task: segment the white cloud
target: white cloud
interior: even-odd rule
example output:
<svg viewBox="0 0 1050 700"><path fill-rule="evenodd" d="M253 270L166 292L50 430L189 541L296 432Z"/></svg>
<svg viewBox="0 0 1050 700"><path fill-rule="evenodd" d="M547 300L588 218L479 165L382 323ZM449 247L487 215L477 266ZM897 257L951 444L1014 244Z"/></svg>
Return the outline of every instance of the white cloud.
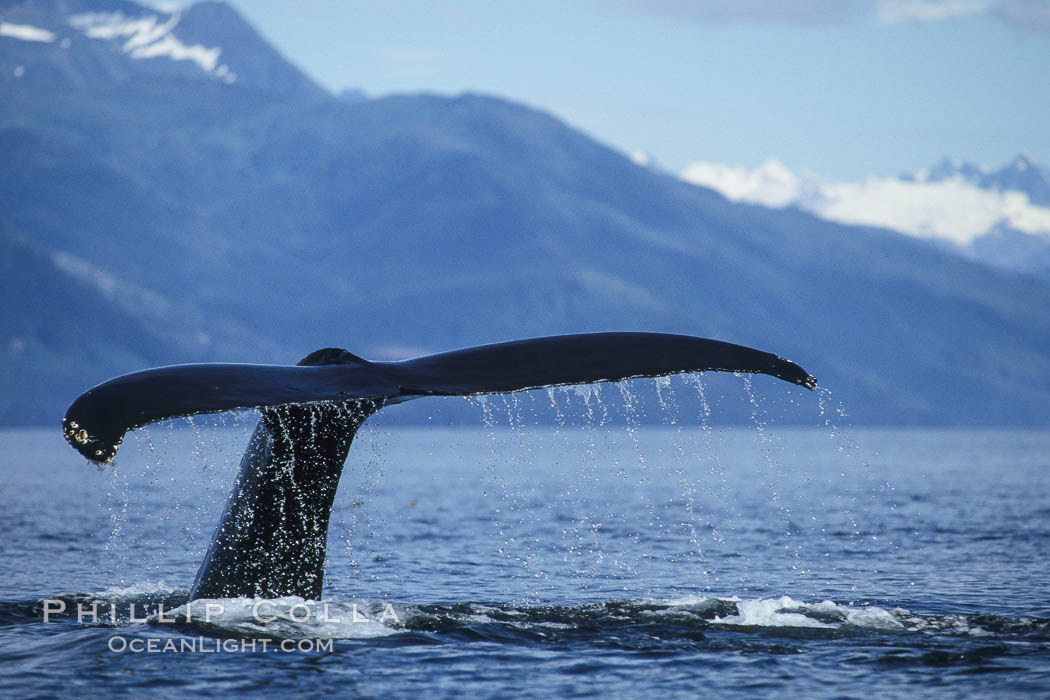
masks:
<svg viewBox="0 0 1050 700"><path fill-rule="evenodd" d="M868 224L889 228L920 237L942 239L965 245L1001 224L1029 234L1050 234L1050 209L1032 205L1024 193L1011 191L1003 192L983 190L958 178L933 183L907 182L891 179L871 179L861 183L848 183L829 185L823 189L821 199L806 207L825 218L844 223Z"/></svg>
<svg viewBox="0 0 1050 700"><path fill-rule="evenodd" d="M648 153L639 149L637 149L630 152L629 155L630 160L635 164L642 167L649 167L652 163L652 158Z"/></svg>
<svg viewBox="0 0 1050 700"><path fill-rule="evenodd" d="M801 199L810 185L777 160L768 160L756 168L737 167L705 162L691 163L681 174L681 178L689 182L717 190L730 200L756 203L771 207L784 207Z"/></svg>
<svg viewBox="0 0 1050 700"><path fill-rule="evenodd" d="M934 22L986 13L992 5L986 0L892 0L880 3L876 11L876 17L879 23L885 25L894 25L912 22Z"/></svg>
<svg viewBox="0 0 1050 700"><path fill-rule="evenodd" d="M16 24L4 22L0 22L0 36L35 42L50 43L54 41L56 37L54 33L47 30L29 25Z"/></svg>

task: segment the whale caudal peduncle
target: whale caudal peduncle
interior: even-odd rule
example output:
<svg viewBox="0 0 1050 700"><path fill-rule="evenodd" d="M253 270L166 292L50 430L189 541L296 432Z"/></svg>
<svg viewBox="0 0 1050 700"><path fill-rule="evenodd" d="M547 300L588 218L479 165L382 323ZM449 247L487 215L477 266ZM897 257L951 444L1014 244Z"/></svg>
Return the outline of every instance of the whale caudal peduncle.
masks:
<svg viewBox="0 0 1050 700"><path fill-rule="evenodd" d="M191 589L190 598L276 597L294 595L309 599L321 598L330 514L344 464L357 429L376 408L370 401L298 405L264 409L241 462L239 473L207 553Z"/></svg>

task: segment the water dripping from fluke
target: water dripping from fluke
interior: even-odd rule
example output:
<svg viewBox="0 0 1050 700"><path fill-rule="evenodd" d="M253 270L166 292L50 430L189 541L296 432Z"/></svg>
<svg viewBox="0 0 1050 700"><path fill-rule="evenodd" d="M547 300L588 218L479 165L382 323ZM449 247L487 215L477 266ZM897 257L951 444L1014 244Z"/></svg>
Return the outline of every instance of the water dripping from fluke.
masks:
<svg viewBox="0 0 1050 700"><path fill-rule="evenodd" d="M344 350L329 348L311 353L295 367L239 365L184 365L124 375L91 390L73 402L65 419L66 436L76 449L95 461L111 461L126 431L174 416L188 416L196 454L207 471L215 471L203 453L196 415L253 407L261 411L226 508L191 593L191 598L246 595L319 597L327 555L326 538L335 491L353 438L368 417L386 406L426 396L499 394L499 404L477 397L493 446L492 473L524 471L536 450L524 418L538 409L534 396L520 391L545 387L556 424L565 425L560 386L617 381L626 433L634 453L633 466L621 460L618 466L626 491L644 502L651 533L625 523L625 514L588 520L594 532L626 530L615 535L634 541L658 541L664 529L666 506L651 495L652 479L660 473L642 446L638 431L651 418L628 378L655 377L656 402L668 410L669 374L700 371L759 372L810 388L814 380L798 366L769 353L717 341L665 334L609 333L543 338L486 346L391 363L370 362ZM538 541L518 534L537 525L533 488L516 486L499 477L506 553L541 577L547 573L535 567ZM600 412L599 428L611 417L598 391L581 395L589 417ZM638 573L641 554L619 553L613 563L627 574ZM517 442L516 450L497 449L496 433L505 428Z"/></svg>

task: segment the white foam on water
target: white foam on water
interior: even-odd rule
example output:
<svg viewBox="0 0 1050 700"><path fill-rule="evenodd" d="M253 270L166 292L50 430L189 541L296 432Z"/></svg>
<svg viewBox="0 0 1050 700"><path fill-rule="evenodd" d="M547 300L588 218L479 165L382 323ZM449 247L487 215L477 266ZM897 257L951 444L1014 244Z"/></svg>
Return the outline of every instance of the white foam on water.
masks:
<svg viewBox="0 0 1050 700"><path fill-rule="evenodd" d="M162 624L176 621L203 626L206 630L246 637L272 637L284 639L351 639L384 637L401 632L400 623L406 613L405 609L398 610L392 604L380 601L315 601L293 596L273 599L251 598L216 599L197 599L165 613L163 618L156 614L150 621Z"/></svg>
<svg viewBox="0 0 1050 700"><path fill-rule="evenodd" d="M798 609L805 605L786 596L773 599L743 600L734 601L740 614L723 618L715 618L714 623L729 625L771 627L821 628L832 629L837 625L822 622L798 612L788 612L787 609Z"/></svg>
<svg viewBox="0 0 1050 700"><path fill-rule="evenodd" d="M754 627L788 627L834 629L847 625L869 629L902 630L908 627L902 622L898 611L889 611L876 606L863 606L843 605L827 600L815 603L807 603L785 596L775 598L743 599L738 597L710 598L703 596L691 595L662 602L675 607L691 607L721 601L735 603L739 614L713 619L714 624Z"/></svg>
<svg viewBox="0 0 1050 700"><path fill-rule="evenodd" d="M847 608L847 622L853 626L877 629L903 629L904 625L889 611L878 607L857 608Z"/></svg>

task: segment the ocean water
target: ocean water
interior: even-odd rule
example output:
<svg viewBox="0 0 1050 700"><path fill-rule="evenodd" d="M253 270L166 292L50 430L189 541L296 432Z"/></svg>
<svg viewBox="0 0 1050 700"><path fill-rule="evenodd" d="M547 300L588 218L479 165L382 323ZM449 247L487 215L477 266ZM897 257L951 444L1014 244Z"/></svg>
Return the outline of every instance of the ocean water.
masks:
<svg viewBox="0 0 1050 700"><path fill-rule="evenodd" d="M631 408L631 389L550 393L558 420L534 420L528 407L548 394L471 399L477 419L452 427L398 427L377 416L363 427L351 451L332 517L324 599L187 601L188 589L216 525L256 416L249 412L215 420L173 421L130 433L115 464L97 469L72 452L55 430L0 430L0 696L171 697L261 693L395 697L506 696L983 697L1048 696L1050 680L1050 434L1032 430L852 429L825 393L809 427L781 426L757 409L752 426L717 427L705 416L676 416L667 384L656 384L668 418L658 427L607 419L610 405ZM754 401L749 383L735 400Z"/></svg>

